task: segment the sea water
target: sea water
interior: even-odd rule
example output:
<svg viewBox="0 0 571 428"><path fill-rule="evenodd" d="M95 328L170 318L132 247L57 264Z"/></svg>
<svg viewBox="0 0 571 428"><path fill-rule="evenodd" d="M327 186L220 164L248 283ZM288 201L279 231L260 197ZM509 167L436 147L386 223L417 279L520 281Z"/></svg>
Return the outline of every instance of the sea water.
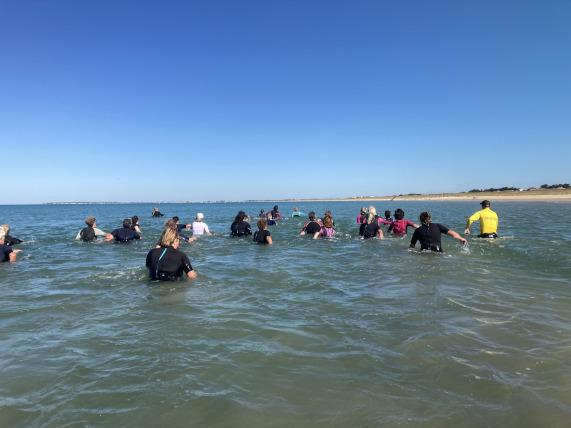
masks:
<svg viewBox="0 0 571 428"><path fill-rule="evenodd" d="M571 427L571 204L499 202L492 206L500 215L500 240L490 241L471 238L468 251L451 238L443 237L444 254L424 254L408 251L410 239L359 240L355 222L361 203L298 203L302 212L333 210L338 233L334 240L313 240L298 235L304 219L287 218L270 228L275 245L263 246L228 236L229 225L240 208L254 217L262 207L268 211L274 203L212 204L161 204L165 218L150 218L152 204L0 206L0 223L10 223L13 235L25 240L17 264L0 264L0 427L136 426L257 427L538 427ZM154 246L166 218L175 215L189 223L201 211L214 235L183 246L199 276L195 282L150 283L144 264L147 252ZM434 220L462 233L466 217L479 208L477 201L467 202L373 202L379 213L401 207L414 222L423 210L431 211ZM140 216L143 240L131 244L83 243L73 240L87 215L96 215L99 227L107 231L120 227L123 217ZM280 209L287 217L293 204L280 203Z"/></svg>

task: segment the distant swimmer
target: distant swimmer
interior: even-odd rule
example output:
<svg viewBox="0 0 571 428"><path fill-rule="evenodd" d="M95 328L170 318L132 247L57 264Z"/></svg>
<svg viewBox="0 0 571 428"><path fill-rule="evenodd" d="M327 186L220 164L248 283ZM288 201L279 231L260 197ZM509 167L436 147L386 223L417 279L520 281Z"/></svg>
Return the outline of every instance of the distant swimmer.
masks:
<svg viewBox="0 0 571 428"><path fill-rule="evenodd" d="M239 211L230 227L231 231L231 235L237 237L251 235L252 233L251 226L246 220L247 216L244 211Z"/></svg>
<svg viewBox="0 0 571 428"><path fill-rule="evenodd" d="M300 232L300 235L308 235L313 237L313 236L321 230L322 225L318 223L316 219L316 215L314 211L310 211L312 212L309 212L308 217L309 221L306 222Z"/></svg>
<svg viewBox="0 0 571 428"><path fill-rule="evenodd" d="M394 213L394 219L391 223L388 229L389 234L391 232L395 235L400 237L404 237L407 233L408 227L418 228L419 226L413 222L409 220L404 218L405 213L402 209L398 208Z"/></svg>
<svg viewBox="0 0 571 428"><path fill-rule="evenodd" d="M120 242L125 243L130 242L134 240L138 240L141 238L140 234L135 231L131 228L132 224L130 217L123 220L122 227L114 230L105 239L109 241L114 239L116 242Z"/></svg>
<svg viewBox="0 0 571 428"><path fill-rule="evenodd" d="M421 246L421 250L429 250L435 252L442 252L441 234L446 234L458 240L465 245L467 241L456 232L438 223L432 223L431 216L428 212L422 212L419 218L422 225L414 231L409 248L414 248L417 242L420 241Z"/></svg>
<svg viewBox="0 0 571 428"><path fill-rule="evenodd" d="M303 215L302 211L301 213L298 207L294 207L293 210L292 215L291 213L292 218L295 217L302 217Z"/></svg>
<svg viewBox="0 0 571 428"><path fill-rule="evenodd" d="M272 220L281 220L282 218L282 216L279 210L278 205L274 205L273 209L270 212Z"/></svg>
<svg viewBox="0 0 571 428"><path fill-rule="evenodd" d="M158 208L154 207L153 209L152 207L152 217L161 217L165 215L159 211Z"/></svg>
<svg viewBox="0 0 571 428"><path fill-rule="evenodd" d="M383 240L383 232L380 226L379 221L379 217L376 212L376 207L370 206L368 212L367 221L363 230L363 236L362 234L363 239L373 238L376 237Z"/></svg>
<svg viewBox="0 0 571 428"><path fill-rule="evenodd" d="M257 220L258 231L254 232L253 241L259 244L265 244L272 245L273 243L272 238L270 233L267 229L267 222L264 218Z"/></svg>
<svg viewBox="0 0 571 428"><path fill-rule="evenodd" d="M474 222L479 221L480 223L480 231L479 238L498 238L497 232L499 220L497 213L491 210L491 203L489 200L485 200L480 203L482 209L476 212L468 218L464 233L469 236L470 232L470 227Z"/></svg>
<svg viewBox="0 0 571 428"><path fill-rule="evenodd" d="M23 242L21 239L16 238L9 235L10 230L10 226L8 224L4 224L0 226L0 229L4 231L5 235L4 240L5 240L5 244L3 245L11 246L19 244Z"/></svg>
<svg viewBox="0 0 571 428"><path fill-rule="evenodd" d="M359 228L359 236L363 236L363 233L365 228L367 224L368 214L368 210L366 207L362 207L356 219L356 223L360 225Z"/></svg>
<svg viewBox="0 0 571 428"><path fill-rule="evenodd" d="M10 246L5 243L6 234L4 229L0 229L0 262L16 262L17 258L17 254L22 251L20 250L14 249Z"/></svg>
<svg viewBox="0 0 571 428"><path fill-rule="evenodd" d="M209 235L213 235L212 234L209 230L208 225L203 221L204 219L204 214L200 212L196 214L195 220L192 224L192 228L193 236Z"/></svg>
<svg viewBox="0 0 571 428"><path fill-rule="evenodd" d="M99 237L103 237L107 239L107 240L111 240L112 238L111 234L105 232L97 228L96 223L96 218L92 216L88 216L85 220L86 227L80 230L76 236L75 240L80 240L84 242L90 242L94 241Z"/></svg>
<svg viewBox="0 0 571 428"><path fill-rule="evenodd" d="M322 221L322 225L319 231L314 234L313 239L326 238L331 238L335 236L336 232L334 225L332 216L326 215Z"/></svg>
<svg viewBox="0 0 571 428"><path fill-rule="evenodd" d="M139 217L135 215L131 217L131 229L140 234L141 234L141 231L139 223Z"/></svg>
<svg viewBox="0 0 571 428"><path fill-rule="evenodd" d="M151 280L169 281L174 281L179 279L184 276L193 281L197 276L186 254L179 250L180 243L178 231L176 227L166 227L161 236L157 247L149 251L146 258L146 266L149 270L149 275Z"/></svg>

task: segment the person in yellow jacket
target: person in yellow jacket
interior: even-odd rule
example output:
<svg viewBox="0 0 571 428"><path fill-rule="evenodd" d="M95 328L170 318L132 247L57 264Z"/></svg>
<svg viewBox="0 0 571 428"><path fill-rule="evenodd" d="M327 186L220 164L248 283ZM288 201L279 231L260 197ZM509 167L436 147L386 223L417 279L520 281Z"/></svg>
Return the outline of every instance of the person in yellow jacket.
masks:
<svg viewBox="0 0 571 428"><path fill-rule="evenodd" d="M467 235L470 234L470 227L474 222L479 221L480 223L480 233L477 237L484 238L498 238L497 231L499 221L497 213L490 209L491 204L489 200L485 200L481 202L482 210L478 211L468 218L464 233Z"/></svg>

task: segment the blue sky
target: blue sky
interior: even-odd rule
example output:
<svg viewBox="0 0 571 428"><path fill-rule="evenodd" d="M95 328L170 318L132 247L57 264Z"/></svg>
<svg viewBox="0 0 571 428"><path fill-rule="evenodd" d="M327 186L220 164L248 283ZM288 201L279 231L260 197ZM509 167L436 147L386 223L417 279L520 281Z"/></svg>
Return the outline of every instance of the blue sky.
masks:
<svg viewBox="0 0 571 428"><path fill-rule="evenodd" d="M571 4L568 0L534 1L277 1L10 1L0 0L0 138L7 181L0 195L0 203L28 203L77 200L94 201L229 200L294 197L325 197L461 191L478 187L529 186L570 181L571 156Z"/></svg>

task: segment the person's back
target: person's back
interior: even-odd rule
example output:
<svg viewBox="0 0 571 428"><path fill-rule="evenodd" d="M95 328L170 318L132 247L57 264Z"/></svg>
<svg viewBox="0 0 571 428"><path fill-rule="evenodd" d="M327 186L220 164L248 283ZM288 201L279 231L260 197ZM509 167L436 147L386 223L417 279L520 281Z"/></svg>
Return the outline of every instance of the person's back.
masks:
<svg viewBox="0 0 571 428"><path fill-rule="evenodd" d="M253 241L259 244L271 244L273 243L270 232L267 229L267 221L264 219L259 219L257 223L258 229L254 234Z"/></svg>
<svg viewBox="0 0 571 428"><path fill-rule="evenodd" d="M118 229L113 230L111 234L113 238L114 238L116 242L122 242L124 243L140 239L140 235L138 233L131 229L131 220L126 218L123 222L123 227Z"/></svg>
<svg viewBox="0 0 571 428"><path fill-rule="evenodd" d="M189 272L193 270L192 266L187 256L180 250L169 247L161 247L150 250L146 259L146 265L149 270L149 275L152 280L173 281L180 279L185 272Z"/></svg>
<svg viewBox="0 0 571 428"><path fill-rule="evenodd" d="M146 266L149 271L149 275L152 280L169 281L178 280L186 274L187 278L192 280L196 278L196 273L193 269L189 259L183 252L178 250L180 243L179 235L177 229L173 226L167 226L161 235L158 243L159 247L150 250L147 255L146 260Z"/></svg>
<svg viewBox="0 0 571 428"><path fill-rule="evenodd" d="M499 221L497 213L492 210L490 201L486 200L481 202L482 209L478 211L468 218L465 231L465 234L469 234L471 225L476 221L480 221L480 233L477 237L486 238L496 238Z"/></svg>
<svg viewBox="0 0 571 428"><path fill-rule="evenodd" d="M375 217L372 221L365 224L362 235L364 239L372 238L378 235L379 233L380 225L379 227L378 219Z"/></svg>
<svg viewBox="0 0 571 428"><path fill-rule="evenodd" d="M80 240L84 242L91 242L95 240L96 240L96 235L93 227L91 226L87 226L81 230L80 233Z"/></svg>
<svg viewBox="0 0 571 428"><path fill-rule="evenodd" d="M415 245L417 241L420 242L421 247L421 251L428 250L436 252L442 252L441 235L448 233L449 229L442 225L437 223L431 223L425 224L423 223L419 228L415 229L411 241L411 246Z"/></svg>
<svg viewBox="0 0 571 428"><path fill-rule="evenodd" d="M241 237L239 236L251 235L252 233L250 224L245 220L246 216L245 212L240 211L236 217L235 217L234 221L231 225L230 230L231 228L231 235L234 236Z"/></svg>
<svg viewBox="0 0 571 428"><path fill-rule="evenodd" d="M391 223L388 230L390 233L392 230L393 234L401 237L406 235L408 227L418 228L418 225L413 222L409 220L404 218L404 214L405 214L403 210L399 208L395 212L394 219Z"/></svg>

